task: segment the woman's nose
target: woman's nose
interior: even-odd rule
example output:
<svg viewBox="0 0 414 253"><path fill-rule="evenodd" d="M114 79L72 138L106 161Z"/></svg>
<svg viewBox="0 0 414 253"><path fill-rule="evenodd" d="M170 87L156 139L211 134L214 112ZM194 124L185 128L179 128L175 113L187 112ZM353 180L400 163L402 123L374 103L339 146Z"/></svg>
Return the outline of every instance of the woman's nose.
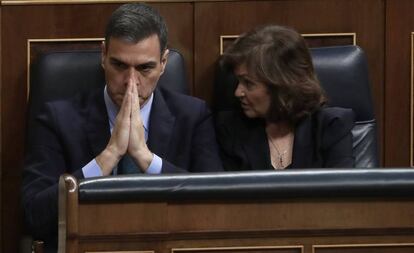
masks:
<svg viewBox="0 0 414 253"><path fill-rule="evenodd" d="M240 86L240 83L238 83L236 89L234 93L235 96L239 98L243 97L245 94L244 90L241 84Z"/></svg>

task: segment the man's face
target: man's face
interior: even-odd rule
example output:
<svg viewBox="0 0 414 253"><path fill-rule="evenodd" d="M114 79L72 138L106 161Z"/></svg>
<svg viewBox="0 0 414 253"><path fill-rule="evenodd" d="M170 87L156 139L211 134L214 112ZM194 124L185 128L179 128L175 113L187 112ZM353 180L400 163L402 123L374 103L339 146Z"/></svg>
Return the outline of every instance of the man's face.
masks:
<svg viewBox="0 0 414 253"><path fill-rule="evenodd" d="M127 42L121 39L114 38L110 38L109 45L102 44L102 67L104 68L108 94L114 103L119 107L121 106L129 80L132 79L136 83L139 96L140 106L143 106L155 88L160 77L164 71L167 60L168 50L166 50L161 57L159 40L157 35L153 35L136 43Z"/></svg>

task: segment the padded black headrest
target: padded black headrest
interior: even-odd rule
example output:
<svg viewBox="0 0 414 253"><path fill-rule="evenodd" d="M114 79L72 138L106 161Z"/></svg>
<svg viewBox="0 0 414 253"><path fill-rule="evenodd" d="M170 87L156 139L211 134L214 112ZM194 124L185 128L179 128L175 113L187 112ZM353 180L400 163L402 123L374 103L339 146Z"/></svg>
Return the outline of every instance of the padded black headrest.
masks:
<svg viewBox="0 0 414 253"><path fill-rule="evenodd" d="M356 122L374 120L374 113L370 87L369 73L365 55L361 48L357 46L336 46L334 47L312 48L311 51L312 58L317 76L328 96L328 105L348 108L352 108L356 116Z"/></svg>
<svg viewBox="0 0 414 253"><path fill-rule="evenodd" d="M356 121L364 121L373 120L374 116L366 57L362 50L357 46L337 46L333 47L329 47L313 48L310 50L316 73L329 99L328 106L335 106L348 108L352 108L356 115ZM235 76L227 70L221 69L219 65L217 70L215 83L214 106L215 111L221 111L230 110L239 104L234 97L234 93L237 83Z"/></svg>

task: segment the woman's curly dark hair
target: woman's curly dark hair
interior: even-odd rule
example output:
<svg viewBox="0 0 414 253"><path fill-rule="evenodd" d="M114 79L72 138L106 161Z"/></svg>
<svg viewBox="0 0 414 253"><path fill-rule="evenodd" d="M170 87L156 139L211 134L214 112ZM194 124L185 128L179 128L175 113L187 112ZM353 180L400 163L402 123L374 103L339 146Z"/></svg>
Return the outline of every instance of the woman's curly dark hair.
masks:
<svg viewBox="0 0 414 253"><path fill-rule="evenodd" d="M302 36L293 29L286 27L274 25L269 25L256 28L249 32L242 35L231 45L226 50L220 60L222 65L233 70L244 63L250 75L267 86L271 99L271 105L266 120L274 122L286 121L293 124L305 116L310 114L321 107L325 103L326 99L325 94L315 74L309 50Z"/></svg>

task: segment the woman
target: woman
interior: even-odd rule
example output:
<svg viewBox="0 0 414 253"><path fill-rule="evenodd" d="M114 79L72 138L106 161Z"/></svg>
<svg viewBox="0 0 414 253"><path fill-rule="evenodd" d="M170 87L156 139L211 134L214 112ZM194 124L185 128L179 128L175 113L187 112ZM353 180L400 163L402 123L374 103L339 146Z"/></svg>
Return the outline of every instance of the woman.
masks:
<svg viewBox="0 0 414 253"><path fill-rule="evenodd" d="M230 68L238 79L238 83L234 94L240 103L240 110L219 113L216 120L218 140L221 147L223 162L226 170L252 170L298 168L353 167L355 162L352 153L352 136L351 132L354 122L354 116L351 109L328 107L323 106L326 101L325 95L315 74L309 51L302 36L292 29L274 25L257 28L241 36L226 50L221 59L223 67Z"/></svg>

